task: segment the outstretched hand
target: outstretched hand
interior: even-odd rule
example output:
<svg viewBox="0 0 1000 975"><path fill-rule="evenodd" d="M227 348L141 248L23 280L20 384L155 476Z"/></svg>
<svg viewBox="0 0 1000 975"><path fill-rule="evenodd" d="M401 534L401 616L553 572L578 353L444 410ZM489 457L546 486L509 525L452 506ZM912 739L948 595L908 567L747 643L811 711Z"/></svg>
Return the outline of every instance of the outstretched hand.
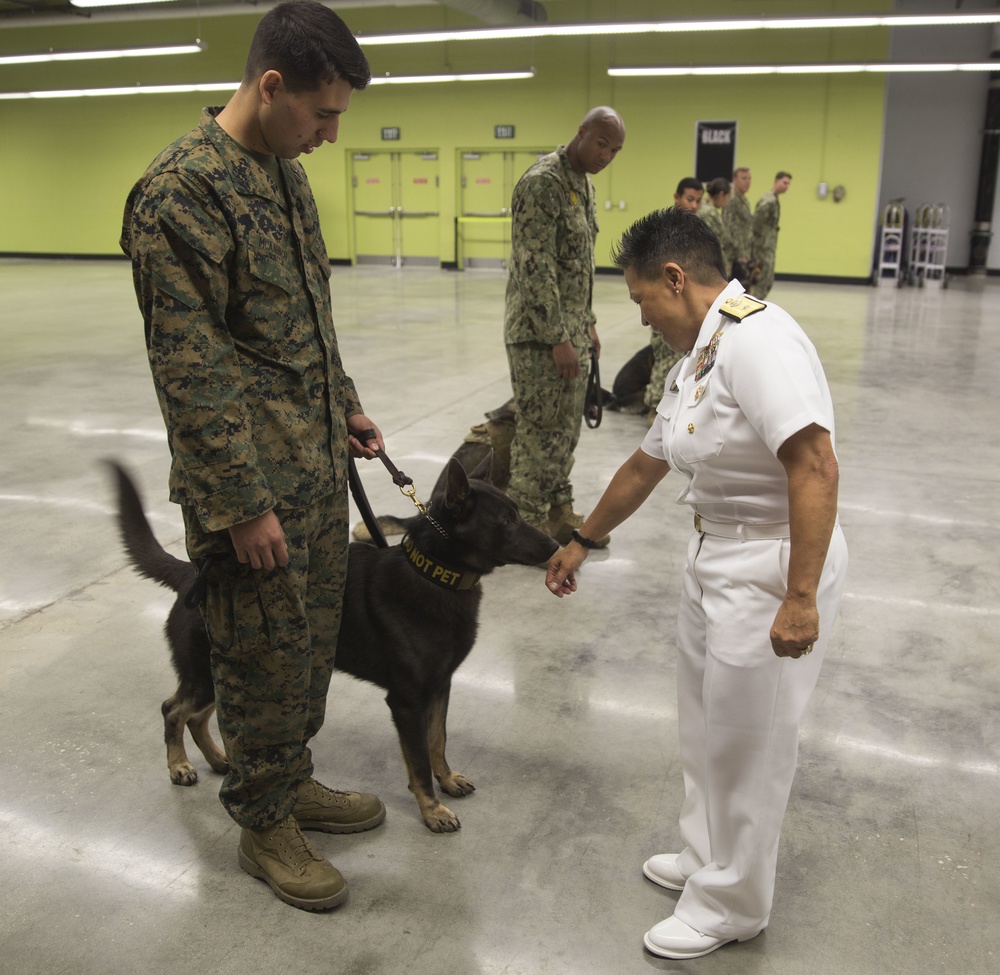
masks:
<svg viewBox="0 0 1000 975"><path fill-rule="evenodd" d="M561 547L549 560L546 576L546 586L552 594L560 598L576 591L575 571L582 563L587 555L587 550L579 546L573 546L574 551L570 551L568 547Z"/></svg>

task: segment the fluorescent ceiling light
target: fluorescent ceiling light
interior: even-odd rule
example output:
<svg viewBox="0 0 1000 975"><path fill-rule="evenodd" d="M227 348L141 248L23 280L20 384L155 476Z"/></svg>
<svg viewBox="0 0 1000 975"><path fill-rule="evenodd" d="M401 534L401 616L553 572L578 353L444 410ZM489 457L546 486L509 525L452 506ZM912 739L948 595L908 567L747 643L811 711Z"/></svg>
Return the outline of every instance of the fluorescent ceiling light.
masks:
<svg viewBox="0 0 1000 975"><path fill-rule="evenodd" d="M235 91L241 82L142 86L138 85L117 87L16 92L0 92L0 100L46 99L80 97L98 97L145 94L168 94L223 91ZM373 78L371 84L411 84L462 81L495 81L528 79L534 77L534 70L528 71L381 77Z"/></svg>
<svg viewBox="0 0 1000 975"><path fill-rule="evenodd" d="M608 75L614 77L716 76L784 74L905 73L986 72L1000 71L1000 61L977 63L903 63L809 64L737 65L700 65L608 68Z"/></svg>
<svg viewBox="0 0 1000 975"><path fill-rule="evenodd" d="M123 95L234 91L239 87L239 82L190 84L152 86L136 86L20 92L0 92L0 100L14 100L79 97L95 97Z"/></svg>
<svg viewBox="0 0 1000 975"><path fill-rule="evenodd" d="M70 3L74 6L82 8L93 8L132 5L139 5L163 2L172 2L172 0L70 0Z"/></svg>
<svg viewBox="0 0 1000 975"><path fill-rule="evenodd" d="M1000 24L1000 12L994 13L952 14L914 16L905 15L778 18L764 18L704 21L674 21L598 24L540 24L517 27L460 29L366 36L358 34L358 39L363 45L410 44L466 40L488 40L525 38L663 33L720 32L747 30L770 30L926 26Z"/></svg>
<svg viewBox="0 0 1000 975"><path fill-rule="evenodd" d="M434 75L391 76L374 76L371 81L371 85L390 84L404 84L439 83L457 81L490 81L530 79L534 77L534 70L525 71L475 73L438 74Z"/></svg>
<svg viewBox="0 0 1000 975"><path fill-rule="evenodd" d="M50 51L31 54L0 56L0 64L20 64L59 61L89 60L174 55L203 52L208 46L199 40L192 43L150 47L97 50L65 51Z"/></svg>

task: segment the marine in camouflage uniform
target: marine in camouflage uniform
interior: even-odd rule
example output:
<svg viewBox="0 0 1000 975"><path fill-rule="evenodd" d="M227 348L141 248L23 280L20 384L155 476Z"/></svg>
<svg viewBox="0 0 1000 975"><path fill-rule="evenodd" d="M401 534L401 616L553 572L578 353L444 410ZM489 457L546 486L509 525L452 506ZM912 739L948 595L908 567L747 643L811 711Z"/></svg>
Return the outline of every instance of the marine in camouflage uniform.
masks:
<svg viewBox="0 0 1000 975"><path fill-rule="evenodd" d="M590 111L571 142L536 161L519 180L512 199L512 245L505 303L504 335L517 414L516 428L511 448L511 478L508 491L527 521L567 542L574 498L570 474L581 429L591 348L597 343L596 320L592 310L595 240L598 230L594 192L588 173L598 172L612 160L624 141L624 127L615 111L603 108Z"/></svg>
<svg viewBox="0 0 1000 975"><path fill-rule="evenodd" d="M791 177L788 173L778 172L773 188L762 195L755 207L752 226L752 251L754 268L752 284L748 289L756 298L766 298L774 283L776 250L780 219L780 208L779 195L787 190Z"/></svg>
<svg viewBox="0 0 1000 975"><path fill-rule="evenodd" d="M183 507L188 554L198 565L210 565L204 610L211 641L219 723L231 768L220 793L225 808L240 826L259 830L288 815L295 801L290 788L313 774L308 741L321 726L335 653L347 559L347 417L363 413L353 382L344 372L334 331L329 290L329 265L312 192L299 162L250 154L219 126L213 109L204 112L199 126L160 154L133 189L125 208L122 247L132 258L134 283L144 318L149 359L171 450L170 499ZM279 516L290 558L288 566L265 573L237 560L228 529L273 509Z"/></svg>
<svg viewBox="0 0 1000 975"><path fill-rule="evenodd" d="M343 902L348 892L343 876L306 839L303 828L339 833L370 829L384 820L385 806L374 795L333 791L315 780L309 742L322 725L335 656L347 567L347 451L372 456L382 442L340 360L330 304L330 268L314 198L297 157L337 138L340 116L370 79L369 64L348 26L316 0L290 0L271 8L257 23L241 84L225 108L206 110L198 127L162 152L134 187L126 204L121 245L132 261L134 284L145 324L147 351L171 452L170 497L182 506L188 552L199 568L201 609L209 639L219 722L229 766L220 794L228 813L242 827L238 855L242 870L267 882L280 899L306 910L324 910Z"/></svg>
<svg viewBox="0 0 1000 975"><path fill-rule="evenodd" d="M753 215L744 191L739 188L740 174L745 174L745 184L748 189L750 180L748 170L737 170L734 174L732 195L723 212L723 221L731 247L731 274L743 284L746 289L750 288L753 254Z"/></svg>

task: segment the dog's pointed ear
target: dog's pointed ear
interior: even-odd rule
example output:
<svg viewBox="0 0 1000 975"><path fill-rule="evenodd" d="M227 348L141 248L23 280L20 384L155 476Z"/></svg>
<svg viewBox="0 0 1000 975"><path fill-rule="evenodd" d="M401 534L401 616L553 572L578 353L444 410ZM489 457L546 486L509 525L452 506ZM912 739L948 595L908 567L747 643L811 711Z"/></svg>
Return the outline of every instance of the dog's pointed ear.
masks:
<svg viewBox="0 0 1000 975"><path fill-rule="evenodd" d="M453 457L448 460L447 471L447 482L444 499L446 507L453 511L461 509L468 499L471 493L468 477L460 462Z"/></svg>
<svg viewBox="0 0 1000 975"><path fill-rule="evenodd" d="M478 479L485 480L492 483L492 476L494 456L494 450L490 448L483 460L476 466L472 472L468 475L470 479Z"/></svg>

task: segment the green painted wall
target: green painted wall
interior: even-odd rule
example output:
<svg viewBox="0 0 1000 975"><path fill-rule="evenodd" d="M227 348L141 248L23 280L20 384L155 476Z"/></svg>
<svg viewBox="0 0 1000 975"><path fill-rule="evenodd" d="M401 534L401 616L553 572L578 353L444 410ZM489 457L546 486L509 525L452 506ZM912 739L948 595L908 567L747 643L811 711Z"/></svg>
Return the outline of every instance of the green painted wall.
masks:
<svg viewBox="0 0 1000 975"><path fill-rule="evenodd" d="M612 104L625 118L628 134L622 155L595 181L602 209L598 264L609 265L609 247L630 222L649 210L670 203L677 180L693 171L695 122L700 119L736 119L739 124L738 161L753 168L752 201L769 186L775 170L786 169L795 175L789 193L784 197L778 273L862 277L869 273L878 193L884 90L883 75L649 79L609 79L608 65L886 59L887 31L821 31L487 42L397 48L371 47L368 52L375 74L535 68L535 79L515 82L374 87L355 95L337 142L306 159L332 258L349 258L347 154L352 150L390 148L379 140L382 126L400 126L402 138L391 149L438 149L441 162L441 260L454 261L455 149L551 145L570 139L582 114L594 104ZM213 97L196 94L0 101L0 252L106 255L116 253L122 206L129 187L161 148L196 124L200 110ZM0 53L174 42L203 38L208 51L179 57L0 67L0 91L239 79L255 17L231 16L208 19L0 30ZM455 12L428 7L345 10L344 17L357 33L465 23ZM748 16L745 3L680 4L648 1L629 3L629 18ZM598 21L623 14L614 0L558 0L549 5L550 19ZM844 202L818 199L815 188L820 181L847 187ZM842 4L802 0L794 12L828 13ZM515 124L518 139L495 141L495 124ZM845 9L887 10L886 0L858 0ZM782 0L762 0L757 11L789 12Z"/></svg>

